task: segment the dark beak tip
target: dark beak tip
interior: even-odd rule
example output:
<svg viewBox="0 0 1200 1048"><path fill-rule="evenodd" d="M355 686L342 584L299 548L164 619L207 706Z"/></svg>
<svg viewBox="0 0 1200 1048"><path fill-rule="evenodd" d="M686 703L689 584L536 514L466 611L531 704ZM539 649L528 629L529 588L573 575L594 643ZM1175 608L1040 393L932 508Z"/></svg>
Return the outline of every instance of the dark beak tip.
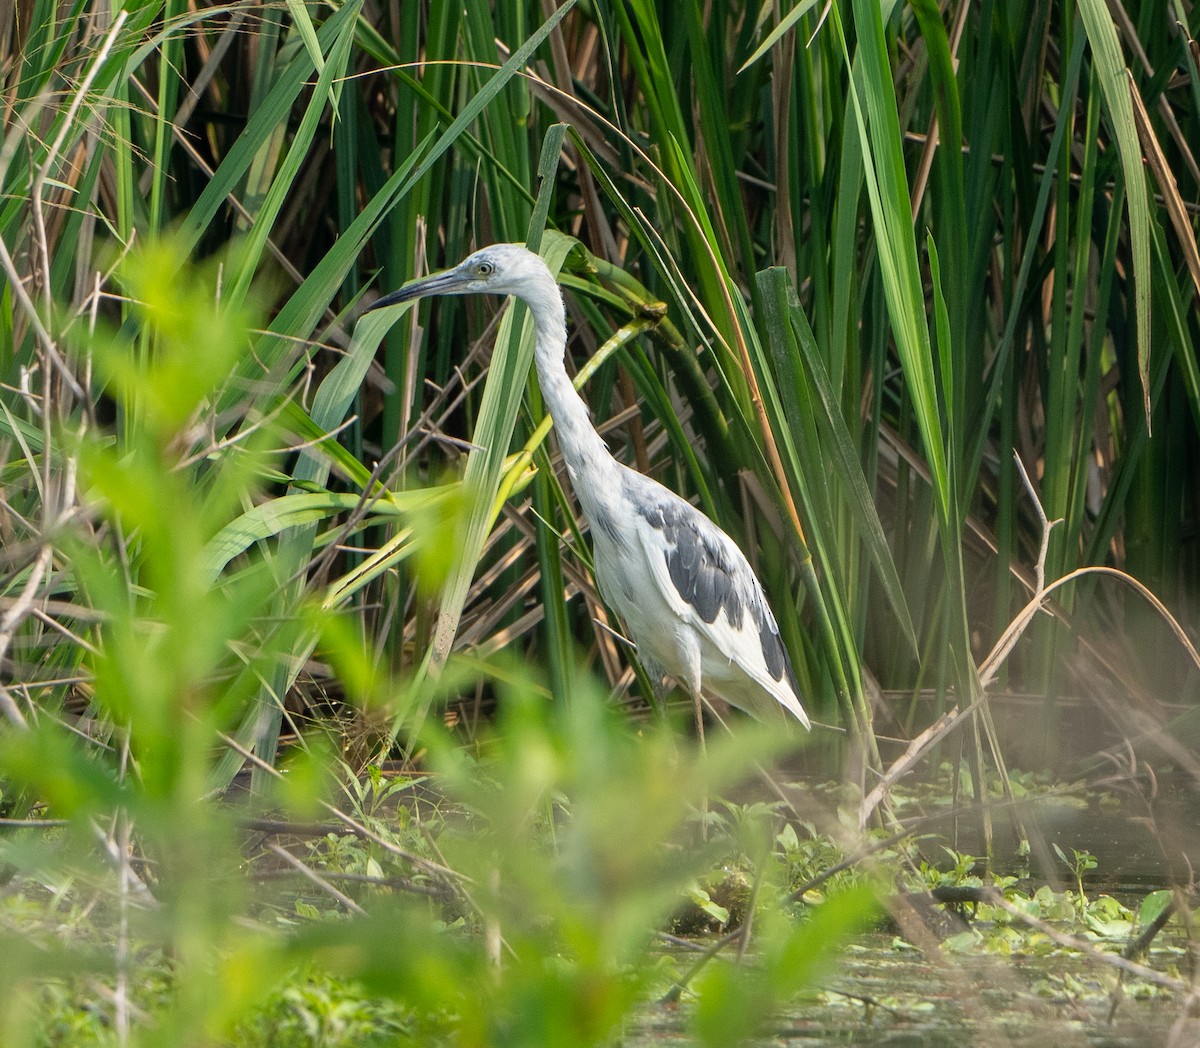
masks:
<svg viewBox="0 0 1200 1048"><path fill-rule="evenodd" d="M365 315L371 312L407 301L412 297L406 294L404 288L400 290L384 295L379 298L365 308L360 315Z"/></svg>
<svg viewBox="0 0 1200 1048"><path fill-rule="evenodd" d="M433 274L427 277L411 281L397 290L384 295L362 311L364 315L368 312L434 295L457 293L459 281L456 271L451 270Z"/></svg>

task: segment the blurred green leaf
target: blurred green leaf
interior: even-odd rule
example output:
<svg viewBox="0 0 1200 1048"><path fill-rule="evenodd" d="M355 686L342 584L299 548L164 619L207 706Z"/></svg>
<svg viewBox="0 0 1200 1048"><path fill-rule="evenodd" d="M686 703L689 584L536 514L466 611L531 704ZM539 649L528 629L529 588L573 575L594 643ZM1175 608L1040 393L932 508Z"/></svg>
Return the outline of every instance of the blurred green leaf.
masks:
<svg viewBox="0 0 1200 1048"><path fill-rule="evenodd" d="M711 964L696 985L697 1000L690 1028L697 1044L716 1047L753 1043L760 1036L772 1015L802 990L811 989L827 977L839 945L874 918L879 908L872 888L864 886L833 894L811 909L808 918L795 926L775 916L756 922L757 947L754 964Z"/></svg>

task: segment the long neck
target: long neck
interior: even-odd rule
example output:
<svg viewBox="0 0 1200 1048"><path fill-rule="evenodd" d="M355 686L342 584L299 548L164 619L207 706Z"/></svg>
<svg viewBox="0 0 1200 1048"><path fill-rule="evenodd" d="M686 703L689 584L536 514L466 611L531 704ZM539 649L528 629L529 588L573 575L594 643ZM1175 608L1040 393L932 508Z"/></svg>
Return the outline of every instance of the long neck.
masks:
<svg viewBox="0 0 1200 1048"><path fill-rule="evenodd" d="M619 469L600 436L591 424L587 407L575 389L564 367L566 340L565 312L560 290L547 273L554 292L540 297L536 303L528 303L535 322L535 364L543 397L554 422L558 442L581 506L590 523L597 526L609 513L608 502L614 498L620 483Z"/></svg>

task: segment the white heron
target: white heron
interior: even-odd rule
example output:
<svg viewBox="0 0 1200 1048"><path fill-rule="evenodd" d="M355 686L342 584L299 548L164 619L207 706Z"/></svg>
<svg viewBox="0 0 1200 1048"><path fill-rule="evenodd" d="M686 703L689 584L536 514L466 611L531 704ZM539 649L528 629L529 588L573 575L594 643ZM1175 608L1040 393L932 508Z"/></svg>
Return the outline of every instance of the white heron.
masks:
<svg viewBox="0 0 1200 1048"><path fill-rule="evenodd" d="M787 713L809 728L789 657L763 590L746 559L732 539L694 507L656 481L614 460L591 420L563 365L567 336L563 294L542 258L519 244L496 244L477 251L453 268L416 280L374 302L372 310L431 295L509 294L525 302L532 315L535 329L535 367L571 482L591 530L596 580L603 599L619 614L635 644L639 659L660 693L666 677L672 677L691 693L699 712L702 690L762 720L786 721Z"/></svg>

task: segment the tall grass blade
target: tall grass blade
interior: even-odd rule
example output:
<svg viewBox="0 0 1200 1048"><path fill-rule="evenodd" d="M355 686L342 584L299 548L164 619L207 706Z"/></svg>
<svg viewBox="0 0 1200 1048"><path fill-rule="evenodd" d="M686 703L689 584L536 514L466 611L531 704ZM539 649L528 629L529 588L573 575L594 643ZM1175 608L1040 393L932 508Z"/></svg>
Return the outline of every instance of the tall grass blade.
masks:
<svg viewBox="0 0 1200 1048"><path fill-rule="evenodd" d="M1090 43L1100 89L1106 103L1112 132L1115 137L1125 183L1132 262L1131 278L1134 290L1138 369L1142 387L1144 413L1149 427L1151 410L1149 363L1151 339L1150 292L1151 217L1149 189L1144 168L1129 81L1112 17L1103 0L1079 0L1078 9Z"/></svg>

